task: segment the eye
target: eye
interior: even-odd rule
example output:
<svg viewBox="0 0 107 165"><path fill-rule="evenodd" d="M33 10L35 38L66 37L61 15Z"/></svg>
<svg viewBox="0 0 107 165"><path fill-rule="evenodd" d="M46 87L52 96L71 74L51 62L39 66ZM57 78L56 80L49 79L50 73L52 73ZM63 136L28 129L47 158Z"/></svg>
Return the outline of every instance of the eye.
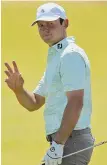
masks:
<svg viewBox="0 0 107 165"><path fill-rule="evenodd" d="M43 24L40 24L39 27L43 27Z"/></svg>
<svg viewBox="0 0 107 165"><path fill-rule="evenodd" d="M52 27L53 23L54 22L49 22L49 26L50 24Z"/></svg>
<svg viewBox="0 0 107 165"><path fill-rule="evenodd" d="M41 22L40 24L39 22L38 27L43 27L44 26Z"/></svg>

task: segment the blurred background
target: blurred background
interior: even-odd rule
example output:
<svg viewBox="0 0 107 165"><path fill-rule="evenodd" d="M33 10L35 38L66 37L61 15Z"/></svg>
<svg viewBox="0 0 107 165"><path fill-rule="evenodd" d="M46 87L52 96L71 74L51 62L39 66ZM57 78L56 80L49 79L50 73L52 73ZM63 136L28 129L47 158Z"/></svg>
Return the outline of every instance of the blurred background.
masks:
<svg viewBox="0 0 107 165"><path fill-rule="evenodd" d="M39 110L40 111L30 113L25 109L19 105L14 95L7 86L4 81L6 77L4 73L5 67L3 62L8 62L12 67L12 60L16 61L21 72L25 80L25 88L31 91L37 86L38 82L43 74L46 64L47 53L48 47L39 37L38 30L36 26L32 27L30 25L35 19L36 11L37 7L46 2L10 2L2 1L1 5L2 23L1 21L2 39L2 44L1 46L2 50L1 54L2 62L2 126L2 165L39 165L42 158L45 152L49 145L46 141L45 136L44 122L43 115L43 111L44 107ZM91 65L91 72L92 94L93 109L92 118L92 131L97 143L104 140L107 140L107 72L107 2L56 2L61 5L65 8L69 21L68 36L75 36L77 44L84 49L88 55ZM103 145L95 149L93 155L90 165L107 165L107 145Z"/></svg>

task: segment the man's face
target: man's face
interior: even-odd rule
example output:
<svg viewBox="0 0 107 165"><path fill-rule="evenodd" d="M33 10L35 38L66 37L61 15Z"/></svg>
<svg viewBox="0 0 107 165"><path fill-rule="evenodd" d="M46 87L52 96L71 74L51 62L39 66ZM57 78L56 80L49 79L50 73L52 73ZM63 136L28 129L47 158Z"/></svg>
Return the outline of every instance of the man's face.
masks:
<svg viewBox="0 0 107 165"><path fill-rule="evenodd" d="M39 21L37 22L39 33L44 42L45 42L50 46L51 46L56 43L63 39L65 36L66 35L66 31L65 22L63 22L61 26L60 21L58 18L58 20L52 21Z"/></svg>

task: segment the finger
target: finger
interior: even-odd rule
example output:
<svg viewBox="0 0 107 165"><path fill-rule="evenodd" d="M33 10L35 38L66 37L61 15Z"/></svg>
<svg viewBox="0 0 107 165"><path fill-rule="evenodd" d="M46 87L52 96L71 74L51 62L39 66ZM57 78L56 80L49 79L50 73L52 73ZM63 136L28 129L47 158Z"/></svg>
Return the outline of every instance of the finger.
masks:
<svg viewBox="0 0 107 165"><path fill-rule="evenodd" d="M48 160L45 160L45 165L50 165Z"/></svg>
<svg viewBox="0 0 107 165"><path fill-rule="evenodd" d="M48 159L47 155L44 156L45 165L52 165L50 164L49 163L49 157Z"/></svg>
<svg viewBox="0 0 107 165"><path fill-rule="evenodd" d="M8 81L8 79L5 79L6 84Z"/></svg>
<svg viewBox="0 0 107 165"><path fill-rule="evenodd" d="M22 78L22 74L20 73L19 72L19 77Z"/></svg>
<svg viewBox="0 0 107 165"><path fill-rule="evenodd" d="M10 67L8 63L5 63L5 65L10 73L13 73L13 71L11 67Z"/></svg>
<svg viewBox="0 0 107 165"><path fill-rule="evenodd" d="M49 165L58 165L57 162L57 160L53 159L52 158L49 162Z"/></svg>
<svg viewBox="0 0 107 165"><path fill-rule="evenodd" d="M4 71L7 76L10 77L11 75L9 71Z"/></svg>
<svg viewBox="0 0 107 165"><path fill-rule="evenodd" d="M5 81L9 88L10 88L11 84L9 81L9 79L6 79Z"/></svg>
<svg viewBox="0 0 107 165"><path fill-rule="evenodd" d="M55 160L51 163L54 165L58 165L58 164L57 160Z"/></svg>
<svg viewBox="0 0 107 165"><path fill-rule="evenodd" d="M48 164L50 165L54 165L54 163L53 159L48 158L50 159L48 159Z"/></svg>
<svg viewBox="0 0 107 165"><path fill-rule="evenodd" d="M4 80L6 81L5 82L9 85L10 83L8 78Z"/></svg>
<svg viewBox="0 0 107 165"><path fill-rule="evenodd" d="M41 162L41 165L46 165L44 161L44 163Z"/></svg>
<svg viewBox="0 0 107 165"><path fill-rule="evenodd" d="M17 65L15 61L11 62L13 63L14 69L15 72L19 73L19 71Z"/></svg>
<svg viewBox="0 0 107 165"><path fill-rule="evenodd" d="M43 157L41 162L45 162L45 156Z"/></svg>
<svg viewBox="0 0 107 165"><path fill-rule="evenodd" d="M61 164L62 162L62 158L59 158L58 160L58 164Z"/></svg>

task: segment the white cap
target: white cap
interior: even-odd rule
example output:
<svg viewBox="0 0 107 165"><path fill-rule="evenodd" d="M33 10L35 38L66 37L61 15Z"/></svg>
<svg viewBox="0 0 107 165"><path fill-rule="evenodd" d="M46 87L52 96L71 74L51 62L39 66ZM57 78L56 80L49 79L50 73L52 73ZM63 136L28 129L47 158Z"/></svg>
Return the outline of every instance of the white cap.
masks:
<svg viewBox="0 0 107 165"><path fill-rule="evenodd" d="M57 18L61 18L65 20L67 18L66 15L65 11L62 7L55 3L47 3L42 5L37 9L37 12L36 19L32 24L32 26L36 24L38 20L39 21L53 21L59 19Z"/></svg>

